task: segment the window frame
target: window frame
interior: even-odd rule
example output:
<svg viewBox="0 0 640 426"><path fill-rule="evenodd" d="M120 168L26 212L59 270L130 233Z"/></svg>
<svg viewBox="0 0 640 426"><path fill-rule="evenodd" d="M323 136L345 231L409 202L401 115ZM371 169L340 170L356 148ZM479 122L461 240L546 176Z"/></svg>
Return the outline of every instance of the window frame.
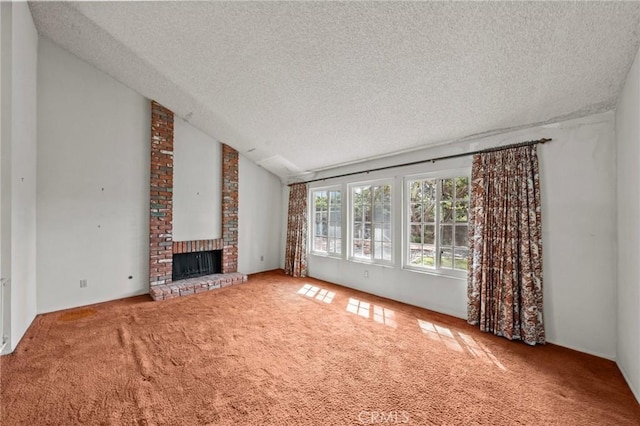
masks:
<svg viewBox="0 0 640 426"><path fill-rule="evenodd" d="M346 240L347 248L347 260L354 262L386 266L394 266L396 257L395 252L398 239L395 228L395 180L392 176L378 179L365 181L352 182L347 185L348 204L347 217L347 236ZM354 253L354 199L354 188L359 187L374 187L383 185L389 185L391 193L390 194L389 227L391 234L390 243L391 245L390 250L391 256L390 260L379 259L375 259L375 240L371 237L371 258L356 257ZM373 192L372 190L371 209L371 223L373 228L374 203L373 200Z"/></svg>
<svg viewBox="0 0 640 426"><path fill-rule="evenodd" d="M469 190L471 190L471 168L459 168L440 171L407 175L403 176L403 201L402 205L403 211L402 229L403 227L403 239L402 243L403 269L428 274L458 278L466 278L469 271L445 268L441 268L441 237L440 233L441 219L441 214L439 204L441 200L441 185L436 184L436 193L434 223L434 248L435 252L434 267L418 266L410 264L411 240L411 207L410 182L418 180L434 179L438 181L446 179L462 177L468 177L469 181ZM454 230L452 230L453 247L455 248L455 239ZM469 201L472 195L469 192ZM455 257L453 261L455 265Z"/></svg>
<svg viewBox="0 0 640 426"><path fill-rule="evenodd" d="M330 186L316 187L309 189L309 224L308 253L313 255L337 258L343 258L344 250L344 208L345 204L344 197L344 190L342 185L334 185ZM340 206L341 218L339 222L340 230L340 237L332 237L336 241L340 241L340 245L341 249L340 253L332 252L329 251L329 233L327 230L327 251L319 251L315 249L315 234L316 198L314 194L318 192L327 192L327 226L329 226L330 202L330 192L340 192Z"/></svg>

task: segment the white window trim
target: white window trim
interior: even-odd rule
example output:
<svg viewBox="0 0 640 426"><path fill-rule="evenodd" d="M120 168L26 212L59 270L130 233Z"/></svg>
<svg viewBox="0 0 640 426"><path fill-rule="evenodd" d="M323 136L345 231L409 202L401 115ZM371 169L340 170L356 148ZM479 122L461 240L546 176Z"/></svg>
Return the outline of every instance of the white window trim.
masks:
<svg viewBox="0 0 640 426"><path fill-rule="evenodd" d="M344 259L345 243L344 219L345 213L344 209L345 205L344 189L342 185L333 185L331 186L326 186L309 188L308 201L309 210L308 221L308 233L309 237L307 243L308 249L308 253L315 256L328 257L339 259ZM318 251L314 250L314 240L315 236L314 232L315 218L315 204L314 193L320 191L340 191L341 195L341 215L342 219L340 223L341 227L341 236L339 239L341 243L341 253L334 253Z"/></svg>
<svg viewBox="0 0 640 426"><path fill-rule="evenodd" d="M396 188L395 180L392 176L373 180L354 182L347 184L347 219L346 241L347 247L347 260L352 262L373 265L389 266L391 267L395 266L395 258L396 246L399 240L396 235L395 228L395 215L394 200ZM353 188L364 186L376 186L378 185L390 185L391 189L391 201L390 222L392 235L391 242L391 260L370 259L366 259L354 256L353 249L353 235L354 231L353 222ZM344 196L343 198L343 206L344 204Z"/></svg>
<svg viewBox="0 0 640 426"><path fill-rule="evenodd" d="M408 260L410 256L409 252L410 230L411 224L409 218L410 213L409 202L409 181L413 180L428 179L441 179L452 178L462 176L468 176L471 180L471 168L461 168L457 169L451 169L434 172L406 175L403 178L402 219L403 236L402 241L402 268L409 271L433 275L457 278L467 278L469 272L452 269L419 267L409 264ZM439 206L436 210L436 232L439 232L438 228L440 212ZM436 238L435 252L438 253L440 246L439 238ZM438 192L441 190L438 185Z"/></svg>

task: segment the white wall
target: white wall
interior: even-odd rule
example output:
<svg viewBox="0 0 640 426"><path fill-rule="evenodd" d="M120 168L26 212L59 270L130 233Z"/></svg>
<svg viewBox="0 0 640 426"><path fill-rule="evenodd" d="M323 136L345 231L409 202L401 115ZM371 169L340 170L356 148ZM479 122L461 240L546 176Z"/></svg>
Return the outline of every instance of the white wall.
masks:
<svg viewBox="0 0 640 426"><path fill-rule="evenodd" d="M211 137L203 133L180 118L176 117L174 121L174 181L173 204L173 235L174 241L182 241L212 239L221 238L221 177L222 173L221 162L221 144Z"/></svg>
<svg viewBox="0 0 640 426"><path fill-rule="evenodd" d="M27 3L2 3L2 146L0 151L2 156L2 277L8 280L9 289L5 294L10 302L3 307L8 308L5 331L9 333L9 344L5 351L13 351L36 315L36 87L38 36Z"/></svg>
<svg viewBox="0 0 640 426"><path fill-rule="evenodd" d="M148 292L148 243L150 104L145 98L46 39L41 38L39 48L38 79L38 187L37 302L38 312L45 312L110 300ZM82 279L87 279L87 288L79 288Z"/></svg>
<svg viewBox="0 0 640 426"><path fill-rule="evenodd" d="M640 171L640 55L638 55L630 71L624 88L619 99L616 111L617 167L617 187L618 259L617 326L617 362L639 402L640 400Z"/></svg>
<svg viewBox="0 0 640 426"><path fill-rule="evenodd" d="M239 209L238 250L239 255L238 264L238 271L248 274L279 268L282 250L281 241L281 221L284 214L282 210L282 184L276 176L240 155L239 160Z"/></svg>
<svg viewBox="0 0 640 426"><path fill-rule="evenodd" d="M13 350L36 315L36 126L37 109L36 103L38 36L27 3L13 3L12 45L12 62L13 66L12 81L12 201L12 239L11 296L12 300L11 319L11 344Z"/></svg>
<svg viewBox="0 0 640 426"><path fill-rule="evenodd" d="M281 228L281 246L280 269L284 269L285 267L286 241L287 237L288 219L288 204L290 192L290 189L288 185L282 184L282 215L280 224Z"/></svg>
<svg viewBox="0 0 640 426"><path fill-rule="evenodd" d="M367 168L400 163L546 137L553 138L553 142L540 146L541 178L543 215L544 300L546 331L549 342L612 359L616 357L616 271L615 150L614 115L609 112L584 118L482 138L453 146L445 146L370 162ZM309 256L309 275L364 291L462 318L466 318L466 279L457 279L404 270L400 266L401 247L396 246L396 266L384 267L313 255ZM315 188L341 182L352 182L386 176L396 176L396 188L400 188L402 175L465 166L470 168L470 157L459 159L317 183ZM401 194L396 190L395 211L401 212ZM333 170L336 174L356 170L362 165ZM395 234L402 232L400 217L396 213ZM366 269L370 277L363 277Z"/></svg>
<svg viewBox="0 0 640 426"><path fill-rule="evenodd" d="M2 301L0 308L0 348L4 348L1 353L11 352L11 345L6 340L10 338L11 318L11 300L10 287L11 265L11 135L11 101L11 61L12 57L11 52L11 12L12 4L8 2L0 2L0 9L0 155L0 275L1 279L0 290L0 297Z"/></svg>

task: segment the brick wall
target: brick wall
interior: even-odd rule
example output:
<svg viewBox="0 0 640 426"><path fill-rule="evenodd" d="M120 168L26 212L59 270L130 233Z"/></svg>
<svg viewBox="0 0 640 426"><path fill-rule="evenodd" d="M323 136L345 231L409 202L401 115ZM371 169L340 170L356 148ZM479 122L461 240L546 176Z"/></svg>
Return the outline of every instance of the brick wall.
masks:
<svg viewBox="0 0 640 426"><path fill-rule="evenodd" d="M223 239L210 239L208 240L177 241L173 241L173 254L191 253L196 252L218 250L223 250Z"/></svg>
<svg viewBox="0 0 640 426"><path fill-rule="evenodd" d="M237 272L238 256L237 244L238 242L238 193L239 159L238 152L234 149L224 144L222 146L222 231L223 247L222 272L225 273Z"/></svg>
<svg viewBox="0 0 640 426"><path fill-rule="evenodd" d="M171 284L172 278L173 252L181 253L201 250L201 245L214 247L223 250L222 265L222 273L227 274L237 272L238 256L237 244L238 220L238 200L239 158L236 150L222 143L222 238L218 240L209 240L174 242L172 224L173 188L174 113L152 100L151 129L150 219L149 245L150 251L149 279L151 287ZM152 294L158 293L159 297L163 292L152 292Z"/></svg>
<svg viewBox="0 0 640 426"><path fill-rule="evenodd" d="M150 255L149 278L151 286L166 284L172 282L172 218L173 196L173 156L174 134L174 116L172 112L154 101L151 101L151 162L150 185L150 217L149 250Z"/></svg>

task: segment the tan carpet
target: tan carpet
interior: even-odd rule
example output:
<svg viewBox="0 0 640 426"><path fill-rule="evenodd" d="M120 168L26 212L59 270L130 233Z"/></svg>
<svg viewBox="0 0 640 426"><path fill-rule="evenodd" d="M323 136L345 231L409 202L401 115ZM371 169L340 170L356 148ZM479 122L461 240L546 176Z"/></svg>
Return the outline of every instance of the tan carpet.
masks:
<svg viewBox="0 0 640 426"><path fill-rule="evenodd" d="M14 354L1 358L1 425L145 424L190 425L313 425L384 424L450 425L471 424L502 425L640 425L640 409L614 363L553 345L531 347L479 332L460 320L311 279L293 279L276 272L253 275L247 284L162 302L153 302L145 296L38 316Z"/></svg>

